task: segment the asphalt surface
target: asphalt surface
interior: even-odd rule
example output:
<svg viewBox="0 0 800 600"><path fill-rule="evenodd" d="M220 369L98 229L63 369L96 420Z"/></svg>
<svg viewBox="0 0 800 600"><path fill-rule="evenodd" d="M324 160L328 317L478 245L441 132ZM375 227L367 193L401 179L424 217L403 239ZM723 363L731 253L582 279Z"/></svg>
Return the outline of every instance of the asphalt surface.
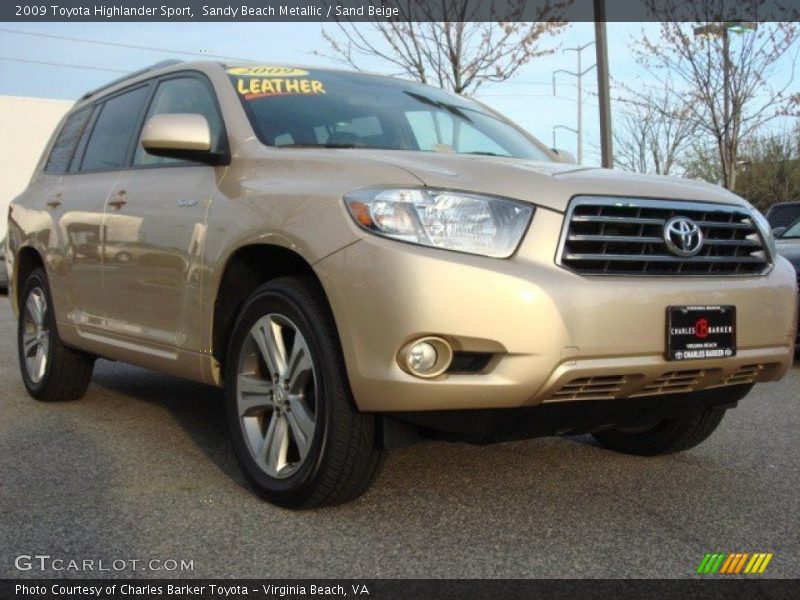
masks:
<svg viewBox="0 0 800 600"><path fill-rule="evenodd" d="M595 446L590 437L543 439L481 447L431 442L392 452L378 481L365 496L346 506L295 513L262 502L247 488L234 461L225 428L221 394L217 390L116 363L99 360L88 395L79 402L46 405L28 398L18 375L14 319L6 298L0 298L0 575L7 577L45 576L334 577L668 577L691 577L706 551L775 553L764 577L800 576L800 368L796 365L783 382L763 384L726 417L718 431L701 446L679 455L647 459L618 455ZM68 560L138 561L135 570L96 572L16 570L16 556L41 553ZM150 559L193 561L192 572L141 570Z"/></svg>

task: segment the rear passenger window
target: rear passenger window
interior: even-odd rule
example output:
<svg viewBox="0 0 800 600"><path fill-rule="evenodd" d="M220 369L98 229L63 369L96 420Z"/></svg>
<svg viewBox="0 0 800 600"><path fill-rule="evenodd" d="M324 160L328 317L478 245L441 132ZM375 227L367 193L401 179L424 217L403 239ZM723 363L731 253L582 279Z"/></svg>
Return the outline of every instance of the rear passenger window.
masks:
<svg viewBox="0 0 800 600"><path fill-rule="evenodd" d="M200 79L193 77L181 77L162 81L158 87L149 108L145 122L155 115L182 113L192 113L199 114L205 117L209 125L211 136L211 152L221 152L221 147L222 122L217 109L214 97L208 87ZM138 142L134 161L134 165L155 165L187 162L172 158L155 156L147 153Z"/></svg>
<svg viewBox="0 0 800 600"><path fill-rule="evenodd" d="M69 165L79 140L88 122L91 115L91 107L86 107L71 115L67 118L53 146L44 169L46 172L59 174L64 173L68 170Z"/></svg>
<svg viewBox="0 0 800 600"><path fill-rule="evenodd" d="M144 86L114 97L105 102L97 119L88 142L80 171L107 170L123 169L133 136L138 133L140 116L147 94L148 87Z"/></svg>
<svg viewBox="0 0 800 600"><path fill-rule="evenodd" d="M68 169L71 174L79 171L81 162L92 128L93 118L99 110L99 106L95 105L91 107L90 113L91 113L87 123L79 140Z"/></svg>

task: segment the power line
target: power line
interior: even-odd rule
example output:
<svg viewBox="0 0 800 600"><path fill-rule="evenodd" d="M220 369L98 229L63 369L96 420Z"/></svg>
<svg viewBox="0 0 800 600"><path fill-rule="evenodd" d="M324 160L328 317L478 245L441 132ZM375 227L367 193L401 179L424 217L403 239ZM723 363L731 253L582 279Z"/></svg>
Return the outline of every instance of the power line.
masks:
<svg viewBox="0 0 800 600"><path fill-rule="evenodd" d="M554 96L551 94L516 94L512 93L506 94L485 94L479 93L474 96L479 98L490 97L516 97L523 98L527 97L532 98L553 98L568 101L573 103L577 103L577 100L573 98L562 96Z"/></svg>
<svg viewBox="0 0 800 600"><path fill-rule="evenodd" d="M100 45L130 49L181 55L244 61L253 60L248 58L172 49L98 40L44 33L5 28L0 28L0 32L80 43ZM543 85L552 86L552 81L538 81L510 80L503 83L513 85ZM574 88L576 83L568 82L556 84ZM118 72L122 71L97 67L97 69ZM54 66L74 66L65 64L58 64ZM22 59L14 59L8 58L7 60L17 60L23 63ZM36 64L48 64L42 62ZM84 68L95 68L93 67L80 67Z"/></svg>
<svg viewBox="0 0 800 600"><path fill-rule="evenodd" d="M129 73L129 70L125 70L110 68L94 66L83 65L34 60L15 58L14 57L0 56L0 60L32 64L70 68L118 73Z"/></svg>
<svg viewBox="0 0 800 600"><path fill-rule="evenodd" d="M592 69L597 69L599 64L594 64L584 69L582 66L582 52L595 43L593 40L589 42L572 48L564 48L563 52L571 51L576 53L577 59L577 70L573 72L565 69L559 69L552 72L552 79L553 95L556 96L556 74L561 73L577 78L577 164L583 164L583 77L589 73Z"/></svg>
<svg viewBox="0 0 800 600"><path fill-rule="evenodd" d="M196 56L210 58L227 59L240 61L249 60L238 57L210 54L198 52L161 48L115 42L97 40L43 33L4 28L0 28L0 32L66 41L109 46L124 48L173 54L191 56Z"/></svg>
<svg viewBox="0 0 800 600"><path fill-rule="evenodd" d="M512 80L508 80L501 83L504 85L510 84L513 85L539 85L551 87L554 83L551 81L528 81ZM560 82L556 81L556 86L576 87L577 83L573 82L565 81ZM584 88L589 87L593 87L590 85L588 86L584 85Z"/></svg>

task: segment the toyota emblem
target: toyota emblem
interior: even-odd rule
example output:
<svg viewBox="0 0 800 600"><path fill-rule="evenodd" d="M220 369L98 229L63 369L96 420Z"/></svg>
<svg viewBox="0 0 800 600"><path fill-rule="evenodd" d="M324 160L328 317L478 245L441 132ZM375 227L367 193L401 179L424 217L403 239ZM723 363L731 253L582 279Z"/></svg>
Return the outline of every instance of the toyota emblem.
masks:
<svg viewBox="0 0 800 600"><path fill-rule="evenodd" d="M668 248L673 254L682 257L691 257L697 255L703 247L703 233L699 226L692 220L686 217L677 216L667 221L664 227L663 237Z"/></svg>

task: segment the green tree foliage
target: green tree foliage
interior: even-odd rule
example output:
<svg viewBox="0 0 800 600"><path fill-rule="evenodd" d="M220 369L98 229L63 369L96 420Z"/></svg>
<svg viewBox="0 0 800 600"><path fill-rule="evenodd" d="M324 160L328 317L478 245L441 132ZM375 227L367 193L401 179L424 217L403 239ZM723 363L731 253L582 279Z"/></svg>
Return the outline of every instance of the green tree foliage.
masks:
<svg viewBox="0 0 800 600"><path fill-rule="evenodd" d="M771 135L754 137L745 143L741 153L740 172L735 191L760 209L764 210L774 203L790 201L800 201L800 123L793 130Z"/></svg>

